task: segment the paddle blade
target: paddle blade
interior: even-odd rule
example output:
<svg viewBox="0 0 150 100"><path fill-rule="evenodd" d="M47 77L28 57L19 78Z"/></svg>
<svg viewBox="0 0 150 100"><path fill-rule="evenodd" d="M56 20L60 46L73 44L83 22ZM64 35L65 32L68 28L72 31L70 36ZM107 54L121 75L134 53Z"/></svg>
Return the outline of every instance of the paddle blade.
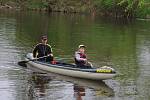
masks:
<svg viewBox="0 0 150 100"><path fill-rule="evenodd" d="M29 61L21 61L17 63L19 64L18 65L25 67L27 67L26 63Z"/></svg>

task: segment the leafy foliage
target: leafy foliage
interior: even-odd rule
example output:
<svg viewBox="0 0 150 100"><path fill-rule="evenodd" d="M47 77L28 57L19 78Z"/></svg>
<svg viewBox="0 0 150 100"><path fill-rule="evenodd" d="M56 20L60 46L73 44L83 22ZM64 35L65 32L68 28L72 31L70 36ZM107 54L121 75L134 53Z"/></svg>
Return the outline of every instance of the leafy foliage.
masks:
<svg viewBox="0 0 150 100"><path fill-rule="evenodd" d="M95 12L100 13L105 16L115 17L120 18L130 18L141 17L145 17L148 15L150 15L150 5L149 0L0 0L0 5L4 5L6 4L11 6L11 5L15 3L11 3L14 2L17 4L12 6L20 6L22 8L36 10L44 10L55 11L72 12L93 12L91 13Z"/></svg>
<svg viewBox="0 0 150 100"><path fill-rule="evenodd" d="M147 4L148 4L148 0L94 0L94 6L98 9L100 10L97 10L101 12L105 15L117 17L130 18L132 18L138 16L146 16L146 13L147 15L150 11L148 7L149 6L144 5Z"/></svg>

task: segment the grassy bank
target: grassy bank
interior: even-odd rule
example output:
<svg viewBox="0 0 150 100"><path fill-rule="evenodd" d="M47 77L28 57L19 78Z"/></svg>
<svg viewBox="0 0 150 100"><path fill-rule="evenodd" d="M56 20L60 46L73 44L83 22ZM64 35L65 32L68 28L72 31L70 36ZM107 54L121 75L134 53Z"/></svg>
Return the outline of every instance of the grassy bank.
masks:
<svg viewBox="0 0 150 100"><path fill-rule="evenodd" d="M94 5L98 12L102 12L104 16L111 16L117 18L133 18L140 17L145 18L149 16L150 14L150 5L149 0L94 0Z"/></svg>
<svg viewBox="0 0 150 100"><path fill-rule="evenodd" d="M47 11L51 12L52 11L69 12L80 12L85 13L100 14L103 16L107 16L117 18L136 18L134 17L150 18L150 5L149 0L0 0L0 8L3 9L13 9L28 10Z"/></svg>

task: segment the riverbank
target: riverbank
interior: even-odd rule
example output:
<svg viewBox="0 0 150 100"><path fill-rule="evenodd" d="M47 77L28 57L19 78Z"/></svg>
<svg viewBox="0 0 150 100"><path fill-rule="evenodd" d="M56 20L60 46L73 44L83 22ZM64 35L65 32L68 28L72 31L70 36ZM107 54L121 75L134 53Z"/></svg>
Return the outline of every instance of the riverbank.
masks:
<svg viewBox="0 0 150 100"><path fill-rule="evenodd" d="M15 1L11 0L13 1L6 0L4 1L2 0L0 3L0 10L22 10L20 11L29 10L39 11L56 12L73 13L86 13L94 15L96 14L107 17L118 18L134 18L138 17L143 18L150 18L150 8L149 3L145 1L143 2L133 2L133 4L132 5L127 2L115 2L112 0L101 1L95 0L68 0L70 1L65 0L61 0L61 2L56 0L33 0L27 1L29 0L20 1L22 0ZM140 5L140 7L137 6Z"/></svg>
<svg viewBox="0 0 150 100"><path fill-rule="evenodd" d="M84 13L88 13L92 12L91 9L92 11L92 6L90 6L90 2L84 1L77 1L79 0L73 1L61 0L61 2L56 0L49 1L39 0L24 1L20 2L10 1L7 2L7 0L5 2L1 2L0 5L0 9L10 9L25 10L30 10L41 11L56 12L56 11L59 12L66 12L77 13L79 12Z"/></svg>

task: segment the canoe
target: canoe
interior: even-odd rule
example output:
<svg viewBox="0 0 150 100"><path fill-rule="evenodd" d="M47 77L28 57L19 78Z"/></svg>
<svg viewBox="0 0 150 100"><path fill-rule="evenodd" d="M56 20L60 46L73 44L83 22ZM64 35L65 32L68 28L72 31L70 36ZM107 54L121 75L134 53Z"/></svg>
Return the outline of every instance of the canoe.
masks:
<svg viewBox="0 0 150 100"><path fill-rule="evenodd" d="M112 67L104 66L99 68L89 67L78 67L74 64L70 64L66 63L58 62L56 64L52 64L49 62L43 62L35 60L33 60L32 61L33 57L31 53L29 55L28 53L26 59L28 62L26 64L31 67L37 68L44 71L54 73L60 74L68 76L81 78L95 80L104 80L114 78L112 77L116 76L116 72L115 69L111 68ZM32 60L31 61L30 61L28 60Z"/></svg>

